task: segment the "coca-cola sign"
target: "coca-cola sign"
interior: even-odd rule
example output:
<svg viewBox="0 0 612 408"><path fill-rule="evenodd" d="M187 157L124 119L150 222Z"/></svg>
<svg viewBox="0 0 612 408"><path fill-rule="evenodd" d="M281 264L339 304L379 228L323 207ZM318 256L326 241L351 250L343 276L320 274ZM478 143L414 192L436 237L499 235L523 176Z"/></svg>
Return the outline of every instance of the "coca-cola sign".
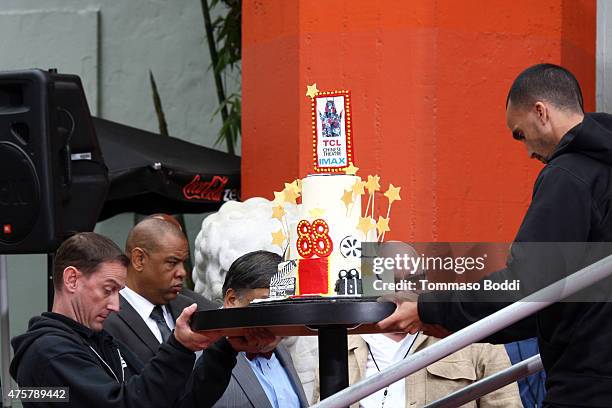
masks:
<svg viewBox="0 0 612 408"><path fill-rule="evenodd" d="M203 200L216 201L220 202L223 198L225 186L226 186L230 177L214 175L210 181L202 181L200 175L195 175L193 179L183 187L182 191L185 198L189 200Z"/></svg>

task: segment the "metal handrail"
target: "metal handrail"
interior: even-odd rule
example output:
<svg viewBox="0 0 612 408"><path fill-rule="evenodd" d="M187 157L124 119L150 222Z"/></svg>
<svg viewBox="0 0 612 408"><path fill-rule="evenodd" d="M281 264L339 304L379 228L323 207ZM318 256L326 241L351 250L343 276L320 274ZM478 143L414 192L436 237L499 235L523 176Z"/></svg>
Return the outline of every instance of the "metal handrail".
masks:
<svg viewBox="0 0 612 408"><path fill-rule="evenodd" d="M612 275L612 255L611 255L564 278L526 297L522 300L512 304L452 334L444 339L401 361L393 364L384 370L353 385L323 400L312 407L319 408L337 408L346 407L377 391L382 389L399 380L424 368L432 363L445 357L471 344L479 341L543 309L548 306L577 292L607 277Z"/></svg>
<svg viewBox="0 0 612 408"><path fill-rule="evenodd" d="M538 372L543 369L543 365L539 354L538 354L505 369L480 380L437 400L432 402L425 406L425 408L451 408L460 406L483 396L507 385L530 375Z"/></svg>

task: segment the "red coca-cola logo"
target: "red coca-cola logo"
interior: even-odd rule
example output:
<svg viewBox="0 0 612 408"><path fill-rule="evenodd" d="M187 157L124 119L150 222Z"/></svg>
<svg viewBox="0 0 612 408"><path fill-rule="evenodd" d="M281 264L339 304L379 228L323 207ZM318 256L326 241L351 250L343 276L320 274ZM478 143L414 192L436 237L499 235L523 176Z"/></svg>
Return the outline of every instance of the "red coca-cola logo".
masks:
<svg viewBox="0 0 612 408"><path fill-rule="evenodd" d="M228 182L229 178L226 176L215 176L209 181L201 181L200 175L196 175L190 182L183 187L182 191L185 198L189 200L199 199L200 200L221 201L224 189Z"/></svg>

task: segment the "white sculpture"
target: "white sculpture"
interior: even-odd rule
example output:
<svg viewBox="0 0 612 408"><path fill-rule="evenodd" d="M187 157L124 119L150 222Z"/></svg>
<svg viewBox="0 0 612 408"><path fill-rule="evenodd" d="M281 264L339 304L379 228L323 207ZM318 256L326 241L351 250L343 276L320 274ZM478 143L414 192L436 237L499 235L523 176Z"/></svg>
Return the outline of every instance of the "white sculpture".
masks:
<svg viewBox="0 0 612 408"><path fill-rule="evenodd" d="M234 260L247 253L257 250L266 250L282 255L282 248L272 244L272 232L278 231L281 227L280 221L272 218L272 202L264 198L254 197L243 202L230 201L224 204L217 213L211 214L203 220L201 230L198 234L195 243L195 263L192 277L195 284L194 291L201 294L208 299L222 301L222 287L227 271ZM285 210L289 216L296 213L296 205L285 204Z"/></svg>

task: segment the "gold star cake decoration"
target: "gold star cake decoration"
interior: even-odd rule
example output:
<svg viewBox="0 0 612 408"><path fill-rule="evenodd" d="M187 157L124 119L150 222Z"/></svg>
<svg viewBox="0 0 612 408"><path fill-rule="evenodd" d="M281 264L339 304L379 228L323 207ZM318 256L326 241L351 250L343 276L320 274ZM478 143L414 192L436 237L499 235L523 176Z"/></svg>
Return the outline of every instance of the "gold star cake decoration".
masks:
<svg viewBox="0 0 612 408"><path fill-rule="evenodd" d="M360 181L362 180L357 180L354 184L352 188L353 194L358 195L363 195L365 192L364 187L365 189L366 182Z"/></svg>
<svg viewBox="0 0 612 408"><path fill-rule="evenodd" d="M278 205L272 208L272 218L276 219L282 222L282 218L286 213L282 205Z"/></svg>
<svg viewBox="0 0 612 408"><path fill-rule="evenodd" d="M345 174L350 175L356 175L356 174L359 169L358 167L354 166L355 165L351 162L350 162L348 167L345 170Z"/></svg>
<svg viewBox="0 0 612 408"><path fill-rule="evenodd" d="M285 203L286 202L296 204L296 200L299 195L291 186L289 188L285 188L285 190L283 190Z"/></svg>
<svg viewBox="0 0 612 408"><path fill-rule="evenodd" d="M351 190L345 190L343 195L341 199L344 203L348 210L349 205L352 203L353 203L353 191Z"/></svg>
<svg viewBox="0 0 612 408"><path fill-rule="evenodd" d="M388 226L389 219L390 215L391 206L394 201L401 200L400 193L400 187L396 187L392 184L389 184L388 190L383 195L388 198L388 205L386 217L387 218L379 217L379 224L383 219L381 226L376 225L379 229L379 233L378 238L382 241L384 241L385 233L390 230ZM380 229L383 228L383 230Z"/></svg>
<svg viewBox="0 0 612 408"><path fill-rule="evenodd" d="M368 175L368 180L365 186L367 189L369 194L371 194L375 192L380 190L380 186L379 182L380 178L378 175L371 176L373 175Z"/></svg>
<svg viewBox="0 0 612 408"><path fill-rule="evenodd" d="M389 203L390 205L393 201L400 200L401 200L400 193L400 191L401 187L394 187L393 184L390 184L388 190L383 195L389 199Z"/></svg>
<svg viewBox="0 0 612 408"><path fill-rule="evenodd" d="M298 197L301 193L301 184L299 179L297 179L292 182L293 183L285 183L285 190L292 190Z"/></svg>
<svg viewBox="0 0 612 408"><path fill-rule="evenodd" d="M378 231L379 236L380 236L386 232L390 231L389 224L389 218L385 218L381 216L378 217L378 223L377 221L376 227Z"/></svg>
<svg viewBox="0 0 612 408"><path fill-rule="evenodd" d="M279 231L273 232L272 233L272 244L278 246L282 248L283 244L283 243L286 239L286 237L282 229L277 230Z"/></svg>
<svg viewBox="0 0 612 408"><path fill-rule="evenodd" d="M318 94L317 84L315 83L311 85L307 85L307 89L306 96L313 98Z"/></svg>
<svg viewBox="0 0 612 408"><path fill-rule="evenodd" d="M366 208L365 215L370 214L370 208L371 210L371 217L374 218L374 204L375 192L380 190L380 186L379 182L380 178L378 175L368 175L368 180L365 184L365 188L368 190L368 202Z"/></svg>
<svg viewBox="0 0 612 408"><path fill-rule="evenodd" d="M274 194L275 198L274 198L273 202L277 204L283 204L285 201L285 192L284 190L279 192L274 192Z"/></svg>
<svg viewBox="0 0 612 408"><path fill-rule="evenodd" d="M358 225L357 224L357 229L358 229L363 232L364 236L368 237L367 236L368 232L374 228L374 220L370 217L360 217Z"/></svg>

